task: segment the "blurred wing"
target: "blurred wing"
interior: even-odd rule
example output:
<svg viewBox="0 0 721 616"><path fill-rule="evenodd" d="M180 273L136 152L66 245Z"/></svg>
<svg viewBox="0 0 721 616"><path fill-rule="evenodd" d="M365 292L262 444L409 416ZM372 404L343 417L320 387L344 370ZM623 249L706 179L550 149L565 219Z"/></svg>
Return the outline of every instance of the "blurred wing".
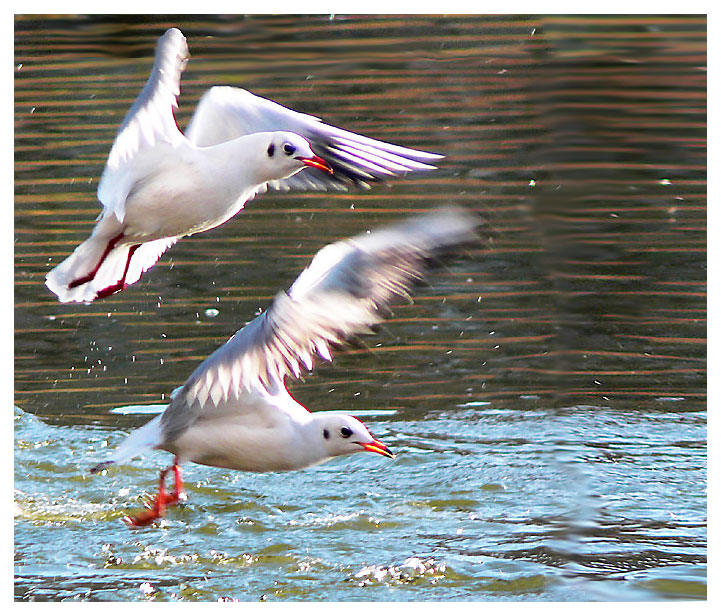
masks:
<svg viewBox="0 0 721 616"><path fill-rule="evenodd" d="M125 200L135 181L142 177L148 165L148 156L162 158L164 147L174 147L186 140L175 123L174 111L177 107L181 74L185 67L189 55L185 37L178 29L171 28L159 40L156 48L155 61L150 77L136 100L128 112L119 130L112 147L98 189L98 199L122 222L125 211ZM160 146L160 151L150 154L150 150Z"/></svg>
<svg viewBox="0 0 721 616"><path fill-rule="evenodd" d="M201 415L233 399L250 398L259 391L276 392L288 374L298 378L303 370L311 371L315 356L331 361L330 347L340 345L356 335L371 332L371 327L381 322L391 303L400 298L409 298L410 285L421 278L428 259L476 238L477 217L457 208L444 208L393 226L324 247L296 280L287 293L279 292L268 310L241 329L198 367L174 398L164 416L170 433L176 434Z"/></svg>
<svg viewBox="0 0 721 616"><path fill-rule="evenodd" d="M334 170L333 176L310 167L284 180L270 182L269 187L280 190L345 190L348 184L356 184L368 188L370 183L416 171L435 169L429 162L439 159L443 156L402 147L372 139L325 124L318 118L290 110L275 102L256 96L245 90L227 86L218 86L210 89L202 97L185 133L192 144L200 146L212 146L245 135L259 132L284 130L299 134L309 141L314 152L328 162Z"/></svg>

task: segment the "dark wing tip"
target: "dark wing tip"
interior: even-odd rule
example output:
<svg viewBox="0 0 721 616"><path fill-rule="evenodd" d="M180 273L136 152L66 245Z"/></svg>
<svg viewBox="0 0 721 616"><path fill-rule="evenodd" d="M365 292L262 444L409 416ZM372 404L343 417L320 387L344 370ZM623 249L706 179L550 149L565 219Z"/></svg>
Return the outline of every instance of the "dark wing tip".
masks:
<svg viewBox="0 0 721 616"><path fill-rule="evenodd" d="M90 474L96 474L104 470L113 464L113 462L111 461L104 461L89 469Z"/></svg>

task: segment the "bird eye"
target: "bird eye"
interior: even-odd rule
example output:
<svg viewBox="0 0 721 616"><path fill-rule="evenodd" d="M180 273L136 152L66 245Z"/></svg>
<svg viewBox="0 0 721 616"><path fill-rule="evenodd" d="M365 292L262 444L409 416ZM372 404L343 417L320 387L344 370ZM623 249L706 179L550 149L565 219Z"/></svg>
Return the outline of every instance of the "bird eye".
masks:
<svg viewBox="0 0 721 616"><path fill-rule="evenodd" d="M330 434L327 428L323 430L323 435L324 439L328 440L330 438Z"/></svg>
<svg viewBox="0 0 721 616"><path fill-rule="evenodd" d="M275 148L275 145L272 143L269 144L267 152L268 157L273 157Z"/></svg>
<svg viewBox="0 0 721 616"><path fill-rule="evenodd" d="M344 438L349 438L353 433L353 432L350 428L346 426L342 426L340 429L340 435Z"/></svg>
<svg viewBox="0 0 721 616"><path fill-rule="evenodd" d="M283 144L283 150L286 155L290 155L294 154L296 150L296 146L291 143L287 142Z"/></svg>

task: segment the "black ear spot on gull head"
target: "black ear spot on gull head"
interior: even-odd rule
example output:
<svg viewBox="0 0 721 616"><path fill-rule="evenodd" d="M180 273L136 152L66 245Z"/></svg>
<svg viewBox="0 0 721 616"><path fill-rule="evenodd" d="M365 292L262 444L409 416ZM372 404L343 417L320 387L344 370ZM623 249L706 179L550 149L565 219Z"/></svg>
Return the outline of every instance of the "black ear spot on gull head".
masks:
<svg viewBox="0 0 721 616"><path fill-rule="evenodd" d="M353 432L350 428L346 426L342 426L340 429L340 433L343 438L349 438L353 433Z"/></svg>
<svg viewBox="0 0 721 616"><path fill-rule="evenodd" d="M273 157L275 149L275 147L274 143L271 142L267 150L268 157Z"/></svg>
<svg viewBox="0 0 721 616"><path fill-rule="evenodd" d="M289 142L285 142L282 147L285 154L290 156L290 155L294 154L296 150L296 146Z"/></svg>
<svg viewBox="0 0 721 616"><path fill-rule="evenodd" d="M329 429L323 429L323 437L327 440L330 438L330 434L328 430Z"/></svg>

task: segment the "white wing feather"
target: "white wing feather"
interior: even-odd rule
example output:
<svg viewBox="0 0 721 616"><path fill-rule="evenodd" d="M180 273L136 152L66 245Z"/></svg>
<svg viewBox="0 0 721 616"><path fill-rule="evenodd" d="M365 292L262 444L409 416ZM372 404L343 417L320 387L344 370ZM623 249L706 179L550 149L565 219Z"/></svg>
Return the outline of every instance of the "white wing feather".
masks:
<svg viewBox="0 0 721 616"><path fill-rule="evenodd" d="M303 371L312 369L314 355L331 361L330 346L339 346L358 335L372 332L371 328L382 321L390 304L402 298L407 298L410 285L422 277L427 259L439 252L473 240L479 221L476 216L458 208L445 208L391 227L326 246L319 252L286 293L278 293L269 309L249 323L200 364L175 397L163 416L163 433L170 442L197 419L218 406L236 400L237 413L244 412L242 398L280 389L286 376L298 377Z"/></svg>
<svg viewBox="0 0 721 616"><path fill-rule="evenodd" d="M165 33L158 42L153 70L142 91L126 115L113 144L98 187L98 197L105 207L122 222L125 214L125 201L133 185L144 175L148 159L136 156L141 153L147 156L156 147L166 145L173 147L186 140L178 128L173 113L177 106L177 100L180 90L180 78L189 57L186 39L178 29L172 28ZM161 157L160 151L153 156Z"/></svg>
<svg viewBox="0 0 721 616"><path fill-rule="evenodd" d="M328 162L334 169L333 175L310 168L305 169L290 178L269 182L268 186L278 190L346 190L349 183L368 187L368 182L381 180L410 172L436 169L430 162L444 157L440 155L416 150L380 141L326 124L316 117L294 111L274 102L255 95L245 90L228 86L217 86L208 90L201 99L186 132L188 140L196 146L211 146L242 136L258 132L284 130L299 134L309 141L314 152Z"/></svg>

